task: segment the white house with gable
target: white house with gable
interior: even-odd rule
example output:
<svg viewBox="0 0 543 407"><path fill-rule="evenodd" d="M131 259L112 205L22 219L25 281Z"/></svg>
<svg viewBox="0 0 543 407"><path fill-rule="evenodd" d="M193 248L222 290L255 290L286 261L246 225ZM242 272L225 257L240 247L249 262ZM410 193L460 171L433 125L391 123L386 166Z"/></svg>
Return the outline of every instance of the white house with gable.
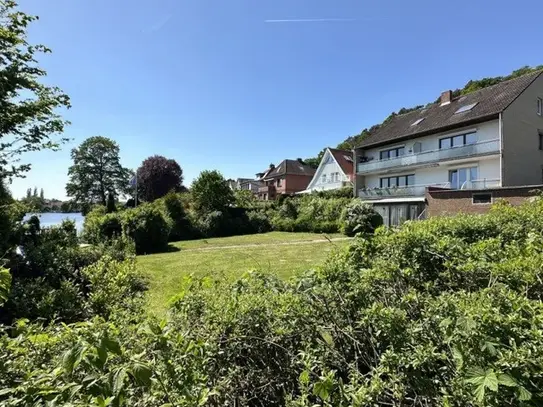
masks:
<svg viewBox="0 0 543 407"><path fill-rule="evenodd" d="M351 151L342 150L330 148L326 148L325 152L322 158L318 168L315 174L304 193L310 193L316 191L335 190L347 186L352 186L353 168L353 156Z"/></svg>

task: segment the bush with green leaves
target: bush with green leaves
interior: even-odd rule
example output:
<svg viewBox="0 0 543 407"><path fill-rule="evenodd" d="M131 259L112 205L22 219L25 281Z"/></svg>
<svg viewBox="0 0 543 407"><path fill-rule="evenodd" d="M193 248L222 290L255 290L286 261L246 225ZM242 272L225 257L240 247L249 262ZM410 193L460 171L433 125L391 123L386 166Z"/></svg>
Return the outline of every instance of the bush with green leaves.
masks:
<svg viewBox="0 0 543 407"><path fill-rule="evenodd" d="M115 278L116 271L110 269L110 275L99 284L92 286L89 275L85 270L90 266L106 258L114 262L122 262L133 257L134 251L132 244L123 238L89 247L80 247L76 234L75 223L65 220L60 226L41 230L38 224L29 223L23 224L21 236L18 242L20 253L9 256L6 266L9 271L10 283L3 295L5 303L0 313L0 322L8 323L17 318L47 321L57 320L70 322L82 320L96 314L92 306L93 298L98 291L106 289ZM144 290L143 282L130 286L131 297ZM112 295L109 306L113 306L121 299ZM130 267L134 279L138 279L133 263ZM118 290L126 288L119 284Z"/></svg>
<svg viewBox="0 0 543 407"><path fill-rule="evenodd" d="M166 249L174 223L168 214L166 205L162 201L158 201L154 203L148 203L142 204L135 208L113 213L105 213L103 207L96 208L87 215L84 226L83 237L86 241L92 244L98 244L111 241L123 236L127 236L134 241L137 254L152 253L162 251Z"/></svg>
<svg viewBox="0 0 543 407"><path fill-rule="evenodd" d="M354 199L346 206L341 214L341 232L348 236L353 236L358 233L368 234L369 233L373 233L375 229L383 224L383 218L374 210L372 205L365 203L358 199Z"/></svg>
<svg viewBox="0 0 543 407"><path fill-rule="evenodd" d="M179 193L171 192L162 198L156 201L156 204L163 204L165 211L172 220L172 229L169 236L169 241L176 241L192 239L199 237L198 231L193 226L185 208L186 201L184 193Z"/></svg>
<svg viewBox="0 0 543 407"><path fill-rule="evenodd" d="M274 230L294 232L335 233L340 232L341 226L340 220L342 212L351 199L339 197L322 197L317 194L312 194L290 198L284 198L281 203L277 202L275 209L269 209L267 212Z"/></svg>
<svg viewBox="0 0 543 407"><path fill-rule="evenodd" d="M109 313L108 322L96 318L83 324L42 326L22 323L0 335L0 404L9 406L28 405L103 405L126 406L202 405L275 406L303 407L324 406L540 406L543 399L543 276L543 200L537 200L518 208L497 204L489 215L434 218L419 222L409 222L397 229L379 228L374 235L359 235L347 249L336 251L323 266L286 282L271 274L250 271L235 281L208 277L189 278L173 303L169 319L159 323L121 305ZM113 301L98 295L94 305L98 308ZM114 297L131 297L110 287ZM107 277L100 265L95 273Z"/></svg>
<svg viewBox="0 0 543 407"><path fill-rule="evenodd" d="M133 209L127 210L121 213L121 222L124 233L134 240L137 254L151 253L163 251L167 249L170 233L174 224L160 204L146 203Z"/></svg>

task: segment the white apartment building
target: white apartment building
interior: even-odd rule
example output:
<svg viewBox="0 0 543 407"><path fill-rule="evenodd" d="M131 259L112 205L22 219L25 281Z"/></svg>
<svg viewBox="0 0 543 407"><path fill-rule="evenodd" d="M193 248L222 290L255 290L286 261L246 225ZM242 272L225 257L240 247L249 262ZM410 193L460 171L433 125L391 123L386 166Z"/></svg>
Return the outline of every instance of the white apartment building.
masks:
<svg viewBox="0 0 543 407"><path fill-rule="evenodd" d="M443 92L439 102L405 114L395 116L384 123L354 150L355 167L354 188L355 195L373 204L383 217L386 224L398 224L405 220L423 217L425 210L425 194L428 187L478 191L492 188L542 184L543 176L543 72L535 72L462 96L454 97L451 91Z"/></svg>

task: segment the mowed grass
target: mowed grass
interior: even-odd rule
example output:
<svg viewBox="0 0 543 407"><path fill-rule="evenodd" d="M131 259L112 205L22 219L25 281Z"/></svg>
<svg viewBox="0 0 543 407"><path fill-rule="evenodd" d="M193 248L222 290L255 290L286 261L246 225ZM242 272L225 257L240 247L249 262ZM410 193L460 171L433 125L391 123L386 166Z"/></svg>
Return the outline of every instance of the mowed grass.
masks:
<svg viewBox="0 0 543 407"><path fill-rule="evenodd" d="M185 276L192 274L196 276L214 276L220 278L235 278L250 270L256 269L273 272L282 278L287 278L299 272L314 268L322 263L333 249L348 245L348 240L342 235L328 235L308 233L271 232L271 233L187 241L172 243L172 252L141 256L138 256L138 269L147 276L149 283L148 301L151 312L163 316L171 297L180 292ZM340 238L343 240L331 240Z"/></svg>

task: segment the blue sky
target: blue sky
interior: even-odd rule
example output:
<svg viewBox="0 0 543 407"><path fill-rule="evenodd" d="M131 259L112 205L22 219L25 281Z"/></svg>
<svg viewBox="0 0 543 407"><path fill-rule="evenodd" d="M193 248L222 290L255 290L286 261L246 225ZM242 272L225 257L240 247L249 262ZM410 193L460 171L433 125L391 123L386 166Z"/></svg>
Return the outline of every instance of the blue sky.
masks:
<svg viewBox="0 0 543 407"><path fill-rule="evenodd" d="M278 0L20 0L21 10L41 17L30 29L30 41L48 45L54 52L42 58L42 65L48 72L47 82L61 87L71 97L73 106L64 116L72 122L64 135L74 140L60 152L30 153L22 159L34 165L26 179L15 180L10 188L16 197L23 196L27 187L44 188L46 197L64 198L71 149L88 137L100 134L118 141L123 165L134 168L150 155L157 154L176 159L183 168L187 185L204 169L219 169L225 177L249 177L281 159L314 156L325 146L334 146L349 136L384 119L392 111L435 100L443 89L462 87L469 79L506 74L521 66L543 64L543 27L541 23L543 4L540 0L496 1L456 1ZM278 19L345 19L340 21L290 22L265 22Z"/></svg>

